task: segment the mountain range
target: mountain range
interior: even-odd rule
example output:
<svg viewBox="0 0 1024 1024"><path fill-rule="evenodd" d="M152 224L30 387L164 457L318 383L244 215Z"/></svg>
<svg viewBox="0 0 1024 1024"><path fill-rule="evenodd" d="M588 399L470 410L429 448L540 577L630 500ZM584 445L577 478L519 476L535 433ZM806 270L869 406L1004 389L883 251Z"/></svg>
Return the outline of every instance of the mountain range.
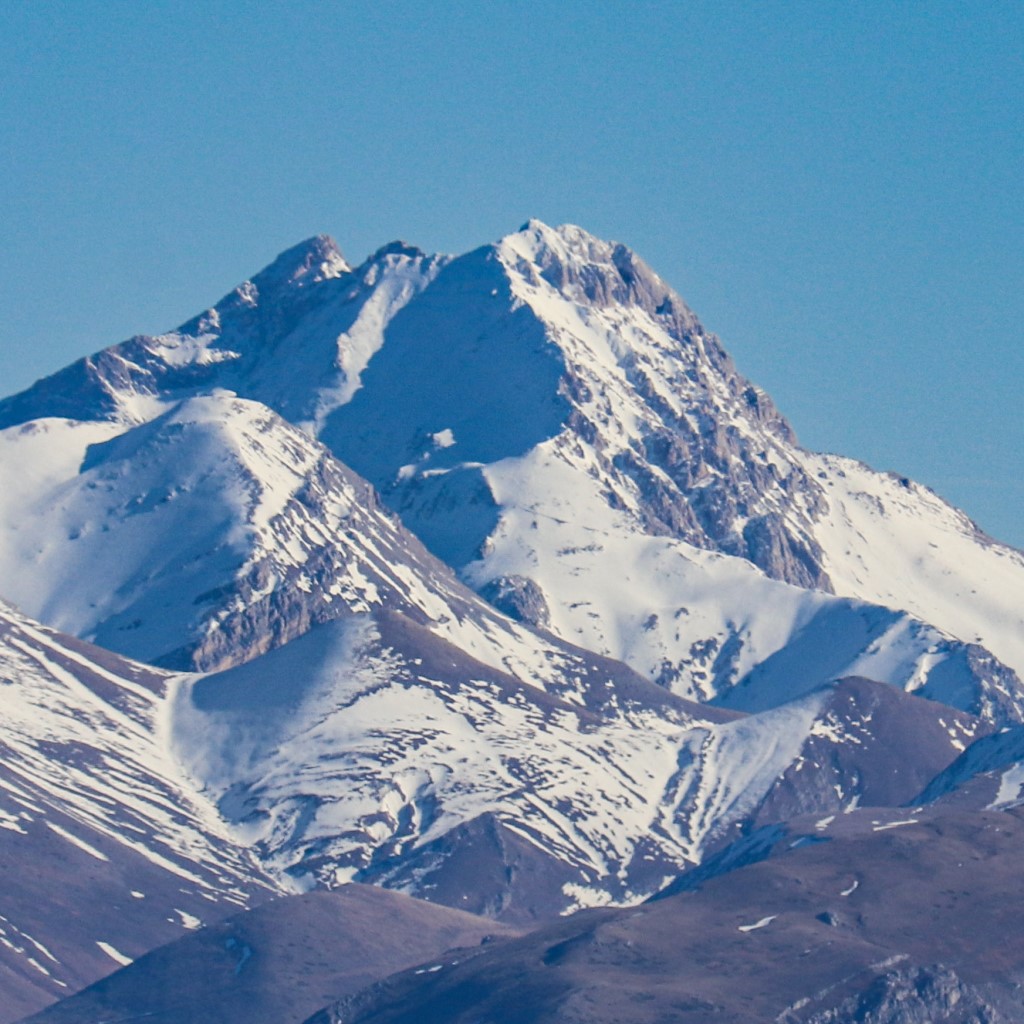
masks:
<svg viewBox="0 0 1024 1024"><path fill-rule="evenodd" d="M267 1020L500 1020L707 1019L808 1021L953 1019L953 1004L993 1019L1024 1019L1013 958L981 978L990 951L969 928L954 964L921 933L902 944L881 900L843 941L831 920L792 925L832 937L836 963L768 985L757 982L793 935L758 924L770 938L749 961L728 915L767 908L762 889L795 914L791 860L811 877L872 870L879 885L911 885L888 823L939 863L999 831L992 882L963 890L984 919L1012 861L1024 760L1024 554L991 538L926 487L844 457L807 452L765 392L747 380L679 296L625 246L533 221L496 243L453 258L392 242L353 268L324 235L300 244L174 332L133 338L86 357L0 403L0 707L0 857L17 886L0 910L0 1020L84 1020L101 1013L189 1020ZM748 974L759 995L724 994L660 960L675 929L693 926L711 935L700 955ZM231 941L201 1000L160 1009L188 964ZM606 965L648 1009L594 1008L592 971ZM525 993L519 1016L482 1016L466 992ZM492 937L456 971L416 965L485 936ZM393 926L392 944L353 952L347 916L368 936ZM256 976L238 949L258 949L280 968ZM616 937L645 929L640 960ZM324 943L306 959L279 945Z"/></svg>

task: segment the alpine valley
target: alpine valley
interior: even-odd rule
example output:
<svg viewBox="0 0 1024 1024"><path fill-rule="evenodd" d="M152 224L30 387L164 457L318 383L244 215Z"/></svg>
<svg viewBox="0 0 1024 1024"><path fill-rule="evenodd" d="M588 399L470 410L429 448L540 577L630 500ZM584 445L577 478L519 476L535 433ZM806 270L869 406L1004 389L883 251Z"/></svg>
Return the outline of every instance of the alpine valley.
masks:
<svg viewBox="0 0 1024 1024"><path fill-rule="evenodd" d="M992 539L926 487L847 458L805 451L768 396L745 378L681 299L626 246L534 221L496 243L453 258L392 242L354 268L325 235L300 244L177 330L108 347L0 402L0 969L0 1024L153 1020L163 1024L686 1022L806 1024L1024 1022L1024 554Z"/></svg>

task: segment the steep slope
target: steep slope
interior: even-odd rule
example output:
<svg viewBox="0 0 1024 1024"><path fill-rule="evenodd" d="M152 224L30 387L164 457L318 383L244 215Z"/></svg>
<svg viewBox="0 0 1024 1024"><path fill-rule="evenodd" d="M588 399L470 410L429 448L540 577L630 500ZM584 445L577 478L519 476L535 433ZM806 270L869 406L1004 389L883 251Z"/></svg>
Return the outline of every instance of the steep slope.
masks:
<svg viewBox="0 0 1024 1024"><path fill-rule="evenodd" d="M366 886L347 886L335 892L316 892L277 899L190 934L155 950L77 994L29 1018L24 1024L81 1024L85 1021L125 1021L154 1019L169 1024L295 1024L330 1001L354 993L377 980L458 947L475 946L513 933L501 924Z"/></svg>
<svg viewBox="0 0 1024 1024"><path fill-rule="evenodd" d="M75 429L107 438L162 415L181 400L222 387L267 405L313 435L371 482L422 540L500 608L587 648L620 660L683 696L753 708L795 696L759 676L736 697L731 692L773 655L783 658L791 684L810 689L842 674L870 675L997 720L1022 720L1019 674L1024 673L1024 556L983 537L967 519L922 488L842 459L803 452L767 396L739 375L718 342L664 283L624 246L599 241L577 228L528 223L521 231L459 258L429 257L401 243L386 247L352 270L329 240L320 237L295 248L201 316L168 335L130 339L0 403L0 423L24 462L23 432L49 416L88 423ZM292 610L298 619L318 620L299 600ZM265 623L249 639L263 650ZM46 603L18 598L36 613ZM34 586L57 588L40 573ZM20 544L10 527L3 545Z"/></svg>
<svg viewBox="0 0 1024 1024"><path fill-rule="evenodd" d="M236 391L275 409L292 422L315 422L349 395L359 372L380 342L380 331L398 309L429 283L445 260L400 246L386 246L353 272L332 240L322 235L295 246L211 308L168 335L139 336L82 359L22 393L0 401L0 429L45 417L85 421L101 419L124 424L142 423L163 411L167 397L177 401L218 387Z"/></svg>
<svg viewBox="0 0 1024 1024"><path fill-rule="evenodd" d="M641 899L741 830L803 810L831 813L859 799L898 800L953 760L981 723L874 683L845 683L750 717L688 704L617 664L577 655L572 683L549 691L479 662L398 610L331 620L243 666L210 675L167 677L73 642L7 613L4 707L7 716L5 864L23 883L4 911L16 971L37 973L52 986L29 985L21 1013L41 1005L59 989L93 981L112 957L133 957L183 926L218 918L217 904L280 886L369 881L514 922L535 922L572 907ZM58 915L37 889L63 892ZM278 881L263 882L250 854Z"/></svg>
<svg viewBox="0 0 1024 1024"><path fill-rule="evenodd" d="M991 731L990 723L866 679L848 678L832 687L797 757L776 780L752 816L743 823L747 828L786 821L808 813L844 814L857 807L898 807L918 798L924 787Z"/></svg>
<svg viewBox="0 0 1024 1024"><path fill-rule="evenodd" d="M5 436L3 469L17 484L5 495L3 510L9 538L2 564L8 594L26 609L63 629L134 657L178 667L211 667L253 656L303 632L311 622L380 605L405 611L421 620L463 614L467 602L485 607L462 587L379 507L370 487L335 461L324 448L259 404L218 392L177 402L153 420L128 428L60 420L44 421Z"/></svg>
<svg viewBox="0 0 1024 1024"><path fill-rule="evenodd" d="M1017 686L1024 673L1024 622L1020 590L1024 553L1001 544L983 534L968 517L922 486L896 474L881 474L852 459L801 453L806 470L822 479L828 492L827 508L815 524L815 534L822 546L825 566L836 592L907 611L972 646L968 656L983 662L990 652L1019 677L1003 686Z"/></svg>
<svg viewBox="0 0 1024 1024"><path fill-rule="evenodd" d="M917 798L918 802L929 803L936 801L976 809L992 809L1019 806L1024 800L1024 728L1005 728L994 735L983 736L970 745L955 761L933 778Z"/></svg>
<svg viewBox="0 0 1024 1024"><path fill-rule="evenodd" d="M92 982L154 946L281 890L236 842L215 811L189 786L166 747L164 712L165 675L47 630L0 604L0 708L4 717L0 744L0 859L6 880L0 914L0 1020L12 1021Z"/></svg>
<svg viewBox="0 0 1024 1024"><path fill-rule="evenodd" d="M820 607L761 585L752 612L726 606L714 621L676 639L679 607L715 605L684 598L723 592L715 573L683 590L680 601L647 608L642 634L635 614L645 606L637 590L662 573L646 571L619 608L613 602L582 604L578 576L594 578L605 558L616 557L622 567L612 578L630 581L629 565L651 565L651 548L659 552L657 567L675 579L684 549L665 541L639 543L638 534L668 535L696 546L744 556L776 580L831 590L911 613L964 643L982 643L1017 674L1024 666L1021 607L1024 558L983 538L965 518L920 488L862 469L855 479L852 464L804 455L766 397L737 375L720 348L672 293L631 254L567 227L556 231L534 224L495 247L516 298L535 313L566 360L560 391L573 408L565 429L544 446L489 466L485 473L503 517L466 575L480 586L489 576L532 578L564 615L555 628L581 631L585 644L625 659L647 675L657 670L692 678L694 648L732 649L708 688L720 693L787 640L817 618ZM938 638L917 647L915 670L906 674L907 645L901 642L893 658L886 636L875 636L866 648L880 656L870 671L849 664L844 671L876 675L912 689L954 672L951 664L936 672L939 654ZM1018 689L1014 672L1004 672L996 688ZM593 529L573 543L565 536L585 524ZM968 705L960 694L959 706L979 711L985 698ZM809 646L835 645L835 634Z"/></svg>
<svg viewBox="0 0 1024 1024"><path fill-rule="evenodd" d="M237 664L301 635L315 623L365 613L399 612L471 656L528 682L561 691L575 688L574 679L601 660L506 618L470 590L381 507L371 487L336 460L321 445L261 404L218 391L170 403L157 418L135 425L45 419L0 433L0 473L13 484L0 498L0 522L4 526L0 568L8 594L23 608L60 628L130 656L171 667L209 669Z"/></svg>
<svg viewBox="0 0 1024 1024"><path fill-rule="evenodd" d="M12 988L27 1006L142 951L226 901L286 888L371 882L522 925L579 907L639 902L734 839L804 812L817 815L795 842L839 837L858 804L906 802L936 774L958 787L954 758L991 728L1024 721L1024 562L924 489L840 458L803 452L769 399L743 378L681 300L626 248L534 222L500 242L455 259L390 245L353 270L324 237L302 244L176 333L130 339L0 403L0 589L34 617L122 653L186 673L169 677L84 648L11 614L9 717L5 859L13 874L36 880L0 919ZM997 805L1020 797L1014 731L976 742L964 778L1001 768ZM73 920L58 951L37 889L64 890ZM942 987L974 999L973 982L940 977ZM858 937L849 960L894 938Z"/></svg>
<svg viewBox="0 0 1024 1024"><path fill-rule="evenodd" d="M589 1024L720 1021L724 1024L837 1024L850 1021L1008 1024L1022 1018L1022 945L1018 906L1024 894L1017 856L1024 836L1017 813L921 815L857 811L837 818L823 838L811 818L775 835L776 855L637 908L592 910L546 927L511 943L439 958L427 969L402 974L310 1017L309 1024L459 1024L483 1020L499 1024Z"/></svg>
<svg viewBox="0 0 1024 1024"><path fill-rule="evenodd" d="M53 617L91 636L156 660L219 667L249 660L243 668L173 682L175 754L257 856L282 882L335 885L350 878L377 882L515 921L530 921L563 908L646 896L756 812L762 799L798 759L828 698L814 689L891 628L900 617L767 580L742 560L689 549L718 575L717 600L743 610L754 597L744 585L753 577L817 608L838 609L854 620L853 641L843 648L833 638L851 627L827 622L830 645L765 664L758 687L760 713L750 719L689 704L624 667L513 622L480 600L378 506L372 491L317 443L258 403L216 391L165 403L162 414L143 423L39 421L3 432L9 462L33 454L8 503L14 582ZM819 788L800 805L832 809L832 787ZM935 634L922 629L913 641L937 650ZM857 793L851 771L835 780L843 792Z"/></svg>
<svg viewBox="0 0 1024 1024"><path fill-rule="evenodd" d="M1021 556L982 537L970 522L924 490L867 470L854 479L854 464L803 454L768 398L737 374L725 353L678 298L630 252L570 227L553 230L532 221L523 231L447 265L428 289L396 314L352 401L329 416L321 435L333 449L371 479L429 545L455 564L465 564L471 546L482 555L465 569L474 586L528 579L546 601L555 631L629 662L645 674L678 673L695 694L701 681L690 679L693 646L714 643L737 650L733 663L721 667L712 689L727 687L790 633L786 625L765 626L726 607L713 622L681 633L671 618L691 594L722 589L713 571L706 585L695 568L673 604L645 607L635 590L693 559L692 546L744 557L776 580L822 589L840 592L911 613L965 643L981 642L1014 670L1024 666L1020 606L1024 566ZM609 560L651 566L625 600L584 603L575 583ZM459 495L489 493L495 504L491 520L461 513ZM809 620L812 613L778 589L756 606L793 609L778 618ZM491 298L492 307L454 324L451 313L469 292ZM369 416L392 395L399 399L383 432ZM440 367L447 386L441 393L423 384L426 366ZM918 661L922 678L931 667L923 647ZM974 603L963 600L972 590L984 596ZM499 427L510 420L518 425L510 434ZM517 405L506 413L510 390Z"/></svg>

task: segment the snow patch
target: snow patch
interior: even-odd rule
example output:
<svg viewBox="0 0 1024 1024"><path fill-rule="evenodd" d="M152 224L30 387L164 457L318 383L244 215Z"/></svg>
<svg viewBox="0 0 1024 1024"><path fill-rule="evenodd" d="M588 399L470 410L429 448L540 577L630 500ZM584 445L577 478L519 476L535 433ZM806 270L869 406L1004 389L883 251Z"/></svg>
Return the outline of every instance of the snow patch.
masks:
<svg viewBox="0 0 1024 1024"><path fill-rule="evenodd" d="M873 831L876 832L918 823L918 819L912 818L910 819L902 820L885 823L873 822Z"/></svg>
<svg viewBox="0 0 1024 1024"><path fill-rule="evenodd" d="M996 797L987 809L999 809L1014 805L1020 802L1022 793L1024 789L1024 763L1017 763L1001 773L999 777L999 787Z"/></svg>
<svg viewBox="0 0 1024 1024"><path fill-rule="evenodd" d="M105 854L78 837L50 821L46 821L45 824L50 830L96 859L105 862L109 861L109 857Z"/></svg>
<svg viewBox="0 0 1024 1024"><path fill-rule="evenodd" d="M122 966L126 966L132 964L134 959L117 950L113 945L103 941L97 940L96 945L115 962Z"/></svg>
<svg viewBox="0 0 1024 1024"><path fill-rule="evenodd" d="M762 918L752 924L740 926L738 927L738 931L745 933L760 929L765 927L777 918L778 915L771 915Z"/></svg>

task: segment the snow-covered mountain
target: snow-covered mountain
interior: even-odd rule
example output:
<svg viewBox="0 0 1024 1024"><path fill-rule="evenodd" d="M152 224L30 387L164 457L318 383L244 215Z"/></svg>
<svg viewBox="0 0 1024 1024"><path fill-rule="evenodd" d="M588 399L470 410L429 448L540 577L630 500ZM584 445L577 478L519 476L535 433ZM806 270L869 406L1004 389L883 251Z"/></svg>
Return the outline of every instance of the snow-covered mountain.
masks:
<svg viewBox="0 0 1024 1024"><path fill-rule="evenodd" d="M543 919L555 909L640 900L743 829L805 812L838 813L864 802L899 803L915 795L989 727L980 720L878 683L848 681L751 716L681 702L652 684L600 671L583 700L549 693L474 661L399 615L374 620L369 615L328 623L262 658L225 672L182 681L172 704L174 748L190 776L270 869L303 885L371 882L522 925Z"/></svg>
<svg viewBox="0 0 1024 1024"><path fill-rule="evenodd" d="M327 449L262 405L217 391L171 403L162 415L134 426L47 418L0 433L0 476L12 483L0 499L0 522L4 526L0 572L12 600L51 625L140 660L171 667L212 669L245 661L301 635L315 623L368 612L401 614L472 656L536 685L581 690L576 678L602 660L504 616L466 587L380 504L372 488L332 457Z"/></svg>
<svg viewBox="0 0 1024 1024"><path fill-rule="evenodd" d="M0 913L0 1020L12 1021L91 982L152 947L282 890L235 839L215 809L188 782L170 749L166 700L167 675L50 631L0 604L0 856L5 878Z"/></svg>
<svg viewBox="0 0 1024 1024"><path fill-rule="evenodd" d="M5 608L0 648L5 685L0 847L9 870L23 881L3 912L14 986L26 988L24 1011L93 980L113 964L259 895L358 880L397 888L441 903L523 924L583 905L639 901L740 829L807 810L838 812L878 793L873 777L898 778L904 788L886 800L916 792L985 728L983 722L877 684L847 683L750 716L687 703L617 664L578 656L576 687L546 690L472 658L398 610L334 619L241 666L213 674L172 675L146 668L46 629ZM58 887L65 912L57 912L38 887Z"/></svg>
<svg viewBox="0 0 1024 1024"><path fill-rule="evenodd" d="M587 649L618 659L683 696L757 709L848 673L878 678L996 719L1021 720L1019 675L1024 674L1024 556L981 535L969 520L922 487L845 459L805 452L766 395L739 375L719 343L664 283L624 246L599 241L579 229L530 222L520 232L461 257L431 257L395 242L353 270L323 236L294 248L204 314L166 336L135 338L75 364L0 404L0 426L12 460L56 467L45 484L9 498L0 554L12 597L34 615L137 656L212 666L237 657L241 645L259 651L330 615L311 607L331 585L353 588L341 566L329 586L316 572L299 572L285 609L267 610L306 523L315 541L332 537L339 517L294 508L310 485L296 482L323 456L305 439L315 435L345 464L367 478L420 539L498 607ZM103 541L121 546L120 527L107 538L86 538L76 520L94 523L101 510L120 523L132 509L154 524L169 503L192 521L200 488L185 466L204 457L184 450L190 443L216 459L223 444L246 470L219 484L217 557L225 578L191 594L191 601L227 586L234 610L167 605L152 559L98 599L76 581L102 578L110 563ZM132 477L139 451L156 449L213 402L224 408L224 427L192 427L178 467L164 460L151 481L125 479L125 497L97 509L99 477ZM156 604L171 633L192 630L182 649L145 637ZM244 400L268 406L302 431L271 441L285 426ZM786 665L783 683L767 683L765 664ZM25 505L39 517L38 536L24 530ZM271 455L258 467L240 447ZM248 620L240 608L263 601L263 610ZM81 567L68 590L64 564Z"/></svg>
<svg viewBox="0 0 1024 1024"><path fill-rule="evenodd" d="M57 950L29 895L0 921L27 1004L97 977L97 958L130 958L220 905L287 889L369 882L521 925L584 906L637 902L746 835L809 812L824 825L861 807L998 789L982 805L1014 803L1021 785L1018 732L1024 718L1024 555L983 536L965 516L919 485L843 458L805 452L767 396L744 378L686 305L625 246L533 222L499 242L459 257L431 256L395 242L353 269L327 237L302 243L179 330L110 347L0 403L0 593L22 611L0 607L0 705L8 724L0 735L0 837L15 872L65 886L70 954ZM141 931L124 912L126 888L133 903L156 908ZM65 883L63 862L87 865L78 883Z"/></svg>

